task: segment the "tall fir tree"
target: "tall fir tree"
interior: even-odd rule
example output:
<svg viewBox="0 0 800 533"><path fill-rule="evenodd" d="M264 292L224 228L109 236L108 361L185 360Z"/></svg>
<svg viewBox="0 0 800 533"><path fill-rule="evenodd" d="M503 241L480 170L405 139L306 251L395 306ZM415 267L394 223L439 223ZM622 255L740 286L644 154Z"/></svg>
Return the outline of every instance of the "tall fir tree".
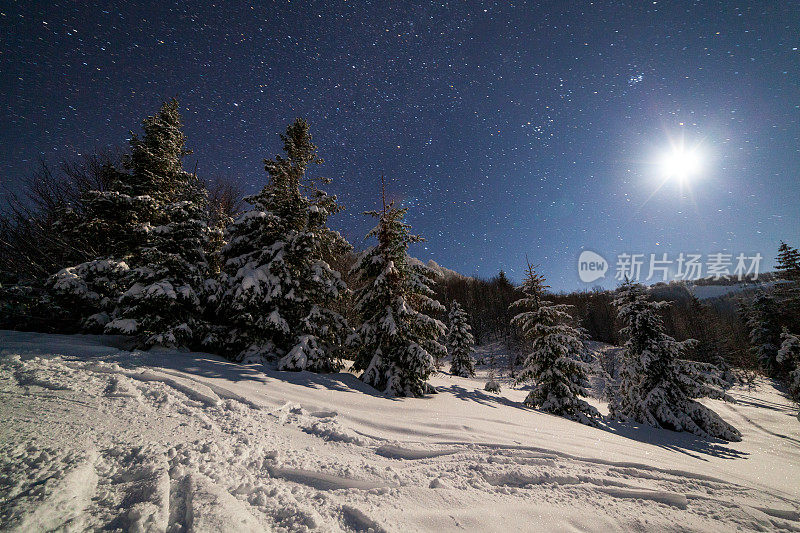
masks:
<svg viewBox="0 0 800 533"><path fill-rule="evenodd" d="M780 330L778 306L772 295L762 289L745 308L747 320L746 324L749 330L750 350L765 372L771 376L780 375L781 365L777 360L777 355L780 344Z"/></svg>
<svg viewBox="0 0 800 533"><path fill-rule="evenodd" d="M437 341L445 332L445 325L425 313L442 312L446 309L431 297L433 292L430 287L434 274L426 266L409 264L407 252L409 244L422 241L421 236L410 234L410 226L403 221L407 210L387 203L383 193L383 210L365 213L378 219L378 225L366 235L377 238L378 244L360 254L352 271L363 285L355 294L355 309L363 321L349 342L357 350L353 369L363 371L362 380L389 396L417 396L436 391L426 382L435 368L435 361L446 354L446 349Z"/></svg>
<svg viewBox="0 0 800 533"><path fill-rule="evenodd" d="M788 377L789 393L794 400L800 402L800 335L790 333L785 327L781 335L781 345L776 359L788 369Z"/></svg>
<svg viewBox="0 0 800 533"><path fill-rule="evenodd" d="M218 314L226 326L226 331L211 340L237 360L247 362L278 359L278 368L285 370L335 371L341 368L340 349L347 332L347 325L343 317L332 308L345 293L346 287L339 274L325 259L346 253L351 248L342 237L327 226L328 217L340 210L335 197L327 195L317 184L329 180L316 180L307 174L310 165L322 163L305 121L297 118L281 136L286 156L264 161L270 180L260 193L245 199L253 207L238 217L227 229L227 244L223 250Z"/></svg>
<svg viewBox="0 0 800 533"><path fill-rule="evenodd" d="M103 182L109 184L105 190L88 190L81 198L82 216L76 221L74 235L93 245L97 258L63 270L52 277L49 283L53 299L60 308L77 309L84 329L94 331L106 328L108 332L138 335L142 347L163 343L168 346L185 346L191 343L189 331L199 311L196 295L201 287L205 262L203 255L208 231L207 217L204 212L204 189L193 175L182 169L182 157L187 154L177 100L163 103L157 114L143 121L144 135L131 134L130 152L123 157L124 171L107 164L103 168Z"/></svg>
<svg viewBox="0 0 800 533"><path fill-rule="evenodd" d="M610 404L610 418L678 431L685 431L704 437L713 437L730 441L741 441L740 432L714 412L695 400L700 397L727 399L721 381L704 365L683 360L679 357L693 340L678 342L663 331L663 320L657 311L669 303L649 301L646 287L626 280L619 288L614 303L624 327L621 332L627 339L624 345L618 386Z"/></svg>
<svg viewBox="0 0 800 533"><path fill-rule="evenodd" d="M523 403L528 406L586 424L594 424L594 419L600 416L598 411L581 398L587 396L588 376L588 365L581 360L584 334L570 324L572 317L568 314L569 304L555 304L545 299L545 292L548 287L543 276L537 273L532 265L528 264L526 277L521 288L525 296L511 304L512 309L520 311L512 320L512 324L520 328L523 334L531 343L531 351L524 361L516 382L533 381L533 387Z"/></svg>
<svg viewBox="0 0 800 533"><path fill-rule="evenodd" d="M211 231L209 226L206 191L196 176L183 169L183 157L191 152L187 150L177 101L173 99L163 104L159 112L143 121L144 136L133 134L130 141L131 151L122 159L130 177L124 182L124 192L136 198L149 198L154 208L150 217L137 226L141 241L126 257L131 267L128 290L120 296L114 319L105 328L107 332L135 335L141 347L147 348L156 345L167 347L191 347L197 343L203 331L201 297L208 274L207 252L210 246Z"/></svg>
<svg viewBox="0 0 800 533"><path fill-rule="evenodd" d="M451 358L451 363L450 372L454 375L464 377L471 377L475 375L474 365L471 354L474 352L474 340L468 320L467 314L457 301L452 301L451 308L449 314L449 320L447 336L447 350Z"/></svg>

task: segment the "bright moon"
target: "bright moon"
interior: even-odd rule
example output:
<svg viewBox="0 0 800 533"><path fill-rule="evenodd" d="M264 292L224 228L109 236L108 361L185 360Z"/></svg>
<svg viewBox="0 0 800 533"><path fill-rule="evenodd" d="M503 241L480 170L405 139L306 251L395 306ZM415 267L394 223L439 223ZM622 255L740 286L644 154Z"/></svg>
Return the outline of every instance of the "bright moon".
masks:
<svg viewBox="0 0 800 533"><path fill-rule="evenodd" d="M661 170L663 175L667 178L673 178L683 182L698 175L702 167L701 157L696 150L688 150L681 147L679 148L674 148L668 153L664 155L661 161Z"/></svg>

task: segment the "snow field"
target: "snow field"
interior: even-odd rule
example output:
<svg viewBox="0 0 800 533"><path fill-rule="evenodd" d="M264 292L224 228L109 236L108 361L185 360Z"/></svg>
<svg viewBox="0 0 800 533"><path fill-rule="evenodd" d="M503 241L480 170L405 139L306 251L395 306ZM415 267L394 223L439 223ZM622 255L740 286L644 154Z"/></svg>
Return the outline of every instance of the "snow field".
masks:
<svg viewBox="0 0 800 533"><path fill-rule="evenodd" d="M133 531L247 531L614 530L800 530L800 429L792 405L765 381L752 391L734 390L738 404L707 403L744 433L742 443L706 442L689 435L617 425L594 429L520 406L527 392L504 383L501 396L483 392L483 380L439 375L432 381L441 393L427 398L397 400L383 397L348 374L281 373L259 365L234 365L214 356L163 351L127 352L115 338L0 332L0 530L18 531L107 529Z"/></svg>

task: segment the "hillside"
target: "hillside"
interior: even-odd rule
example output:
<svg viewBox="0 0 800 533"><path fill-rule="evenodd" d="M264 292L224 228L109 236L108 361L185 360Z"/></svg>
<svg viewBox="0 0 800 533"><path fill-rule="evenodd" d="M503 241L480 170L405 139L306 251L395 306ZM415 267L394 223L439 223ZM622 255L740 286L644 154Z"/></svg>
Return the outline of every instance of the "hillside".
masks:
<svg viewBox="0 0 800 533"><path fill-rule="evenodd" d="M280 373L260 366L240 366L208 354L123 350L124 338L0 332L3 434L0 444L0 529L16 531L107 528L143 531L277 530L390 531L455 530L672 530L677 523L689 530L800 529L800 467L800 431L795 408L765 380L753 390L733 390L737 404L709 403L744 434L742 443L708 442L683 434L613 424L594 429L521 407L525 392L505 384L501 396L482 392L484 379L464 379L441 374L432 381L441 393L421 399L384 398L349 374ZM503 357L496 344L480 354Z"/></svg>

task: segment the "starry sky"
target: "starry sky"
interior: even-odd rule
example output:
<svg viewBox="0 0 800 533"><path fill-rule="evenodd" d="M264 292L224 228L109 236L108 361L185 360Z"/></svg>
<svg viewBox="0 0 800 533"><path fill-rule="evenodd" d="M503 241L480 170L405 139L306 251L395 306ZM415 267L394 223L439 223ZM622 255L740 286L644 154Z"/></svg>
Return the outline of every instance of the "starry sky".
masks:
<svg viewBox="0 0 800 533"><path fill-rule="evenodd" d="M577 278L577 257L585 248L599 253L613 264L618 253L762 253L771 267L781 238L800 247L800 1L475 2L332 1L314 2L46 2L0 1L0 181L10 191L44 159L54 164L98 149L123 146L131 131L166 98L179 98L190 150L185 166L206 178L223 177L238 181L249 194L266 183L262 160L280 152L278 135L295 116L306 117L325 163L317 170L334 180L330 188L348 209L330 220L358 249L372 221L359 213L377 206L380 174L386 174L391 196L409 208L409 223L429 240L411 249L413 254L467 274L490 277L502 269L519 281L528 255L556 290L589 288ZM702 169L688 181L664 180L655 163L671 145L682 142L702 154Z"/></svg>

